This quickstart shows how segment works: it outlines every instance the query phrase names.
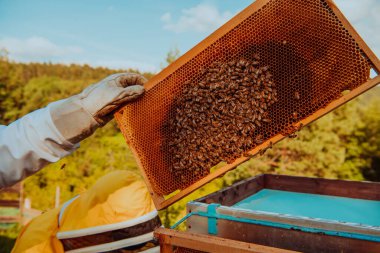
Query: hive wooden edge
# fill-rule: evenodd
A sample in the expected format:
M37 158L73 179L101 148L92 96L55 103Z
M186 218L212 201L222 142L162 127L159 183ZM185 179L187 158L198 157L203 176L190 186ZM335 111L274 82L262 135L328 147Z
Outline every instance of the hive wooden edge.
M224 206L231 206L240 201L263 189L268 189L286 191L334 196L341 197L362 199L380 201L380 182L333 179L329 179L317 177L313 177L295 176L275 174L261 174L245 179L208 195L187 203L188 207L192 203L218 203Z
M256 244L237 241L214 236L186 232L182 232L170 229L162 228L157 228L154 233L155 237L159 240L162 253L169 253L174 252L173 246L176 247L180 247L202 251L207 252L218 252L243 253L247 252L264 253L294 253L298 251L294 251L282 249Z
M269 145L274 144L278 142L287 137L282 135L281 133L266 141L249 152L250 157L241 157L237 159L232 163L226 165L198 181L186 188L182 190L177 194L167 199L163 200L163 197L155 202L157 210L161 210L173 204L209 182L217 178L222 176L229 171L233 170L233 169L257 155L261 150L268 148ZM346 103L380 83L380 76L377 76L358 87L347 94L334 101L324 108L317 111L313 114L307 118L299 122L297 125L303 124L303 126L306 126L330 112L340 106Z

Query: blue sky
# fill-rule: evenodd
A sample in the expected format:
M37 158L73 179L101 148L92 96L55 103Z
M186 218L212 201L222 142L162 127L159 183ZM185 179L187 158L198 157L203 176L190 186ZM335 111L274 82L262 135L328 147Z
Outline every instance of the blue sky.
M167 53L171 48L178 47L182 54L188 50L225 22L252 2L247 0L189 0L185 1L173 0L128 0L49 0L0 0L0 48L7 48L11 59L24 62L36 61L40 62L85 63L95 66L104 66L112 68L137 68L144 71L158 71ZM377 55L380 56L380 0L336 0L337 4Z

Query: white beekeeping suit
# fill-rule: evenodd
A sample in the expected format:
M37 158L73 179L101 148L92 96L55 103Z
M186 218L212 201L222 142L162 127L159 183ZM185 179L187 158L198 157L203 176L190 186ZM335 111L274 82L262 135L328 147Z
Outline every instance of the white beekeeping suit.
M143 85L145 78L137 74L116 74L110 76L96 84L90 86L79 94L50 104L46 107L35 111L23 117L7 126L0 125L0 189L4 187L9 186L38 171L49 163L56 162L61 158L70 154L79 147L79 142L89 136L99 127L103 126L113 117L113 113L122 105L139 97L144 91Z

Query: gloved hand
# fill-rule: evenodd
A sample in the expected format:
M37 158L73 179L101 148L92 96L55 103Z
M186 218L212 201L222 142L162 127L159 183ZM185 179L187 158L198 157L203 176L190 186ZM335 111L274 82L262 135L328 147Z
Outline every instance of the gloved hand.
M121 73L112 75L102 80L98 83L90 86L80 93L69 98L52 103L48 106L54 123L57 128L66 140L74 144L79 142L90 135L99 127L103 126L111 120L114 112L126 103L134 100L141 96L144 92L143 84L147 81L144 77L138 74L130 73Z

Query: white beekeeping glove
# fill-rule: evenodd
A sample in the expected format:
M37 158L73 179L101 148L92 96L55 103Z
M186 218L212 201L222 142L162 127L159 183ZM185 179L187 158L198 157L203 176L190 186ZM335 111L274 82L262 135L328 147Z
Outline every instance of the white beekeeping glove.
M87 88L79 94L64 100L58 101L49 105L50 110L53 122L66 140L72 143L77 143L92 134L97 128L102 126L112 119L114 112L127 102L135 100L144 93L143 84L147 81L144 77L138 74L128 73L122 74L114 74Z

